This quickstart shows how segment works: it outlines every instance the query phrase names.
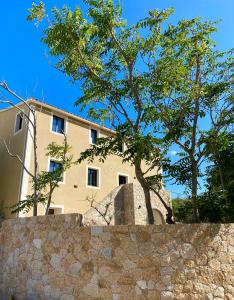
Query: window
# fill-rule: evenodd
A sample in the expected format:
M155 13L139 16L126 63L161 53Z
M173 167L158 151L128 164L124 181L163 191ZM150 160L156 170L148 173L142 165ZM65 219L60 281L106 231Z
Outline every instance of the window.
M58 162L51 160L50 163L49 171L52 172L56 171L57 170L61 170L62 166L62 164Z
M118 179L119 177L119 185L127 184L128 182L128 177L123 175L119 175Z
M49 208L48 214L50 215L54 215L55 214L55 210L51 208Z
M52 131L58 133L62 133L60 134L64 133L65 124L64 119L53 115Z
M16 118L15 129L15 133L16 133L22 129L23 121L23 117L22 113L18 113L20 114L17 114Z
M99 185L99 176L98 171L97 169L89 168L88 169L88 186L98 187Z
M56 161L50 160L49 170L50 172L54 172L58 170L61 170L62 169L62 165L61 163ZM61 175L61 180L60 180L62 183L63 179L63 175Z
M97 132L97 130L93 129L92 128L90 133L91 137L90 135L91 144L96 144L98 135Z
M58 207L54 206L56 207L52 206L54 207L50 207L48 213L50 215L56 215L64 213L63 212L63 211L62 207Z

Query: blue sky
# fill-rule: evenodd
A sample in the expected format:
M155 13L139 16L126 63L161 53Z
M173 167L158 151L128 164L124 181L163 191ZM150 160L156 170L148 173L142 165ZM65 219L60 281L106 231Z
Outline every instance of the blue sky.
M80 93L79 85L72 85L66 77L54 68L52 63L47 53L47 49L40 41L42 34L40 27L36 29L32 23L26 21L27 12L27 8L31 7L32 1L25 0L23 1L3 1L1 4L0 16L1 34L0 59L0 81L6 80L11 88L24 97L34 97L56 105L72 112L79 113L78 108L74 107L74 103ZM227 50L233 47L234 27L234 20L233 16L234 8L234 0L163 0L122 0L124 15L130 24L146 16L148 11L156 8L161 9L173 6L175 9L175 14L170 20L175 22L181 19L190 18L200 16L210 20L222 20L219 26L219 31L214 37L219 50ZM82 5L81 1L48 0L44 2L50 7L55 6L61 7L64 3L73 8L77 5ZM173 193L173 197L183 193L183 189L174 185L168 185L168 187Z

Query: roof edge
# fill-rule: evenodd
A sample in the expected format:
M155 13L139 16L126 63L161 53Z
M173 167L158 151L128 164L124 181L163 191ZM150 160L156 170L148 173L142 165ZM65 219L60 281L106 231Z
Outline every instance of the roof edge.
M62 109L52 105L36 99L32 97L24 101L28 104L33 104L49 109L49 110L57 112L72 119L76 120L88 125L101 129L110 133L115 134L115 131L109 128L81 117L77 115ZM3 112L16 108L17 106L21 106L24 105L24 102L19 102L20 103L16 103L15 106L11 106L4 109L0 110L0 113Z

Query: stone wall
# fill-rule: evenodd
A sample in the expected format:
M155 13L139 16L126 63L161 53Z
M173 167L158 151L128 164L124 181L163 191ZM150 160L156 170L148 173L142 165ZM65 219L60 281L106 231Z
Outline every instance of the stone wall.
M99 203L93 202L98 211L93 208L91 208L83 215L84 217L83 221L85 225L107 225L107 223L102 216L104 213L108 222L109 220L111 225L118 225L122 224L127 225L146 225L148 221L147 220L147 214L143 191L142 187L138 184L129 183L131 184L127 184L119 186L115 189L106 197ZM154 212L159 212L154 214L155 218L156 224L160 224L165 222L167 212L165 208L155 193L151 192L151 202ZM162 190L160 193L166 203L170 206L170 195L168 191ZM108 205L108 209L106 212L106 205Z
M135 224L140 225L146 225L148 222L146 207L144 197L142 186L135 184L133 186L134 212L135 216ZM159 219L159 215L154 213L155 221L156 224L160 224L165 223L167 211L159 199L155 194L155 193L151 191L150 196L151 194L151 203L153 211L158 211L161 216ZM169 192L165 190L161 190L160 193L162 197L168 206L172 205L171 204L170 194Z
M73 214L42 217L23 218L4 221L0 233L0 300L8 300L10 295L17 300L45 300L49 299L70 300L80 299L85 300L109 300L174 299L229 300L234 299L234 225L210 225L206 224L196 225L172 225L128 226L80 227L80 216Z
M84 214L83 215L83 221L84 225L90 226L97 225L107 225L107 223L102 216L103 215L105 214L106 220L112 225L116 225L122 222L123 225L123 215L124 213L123 202L125 185L121 186L119 186L109 193L102 201L98 203L93 199L89 199L89 202L90 201L94 200L93 205L98 209L91 208ZM107 205L108 207L107 212L106 209ZM91 201L90 204L91 206Z

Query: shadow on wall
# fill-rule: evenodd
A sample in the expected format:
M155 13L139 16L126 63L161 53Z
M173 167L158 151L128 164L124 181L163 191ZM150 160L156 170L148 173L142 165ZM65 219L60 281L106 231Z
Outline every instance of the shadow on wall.
M161 212L157 209L153 209L154 220L154 224L157 225L161 225L166 224L165 220ZM147 225L149 224L148 217L147 215L146 219L146 223Z
M139 184L130 183L122 185L116 188L104 198L101 202L97 203L97 207L89 209L84 215L84 225L107 225L105 219L111 220L108 225L144 225L148 224L147 219L147 212L145 204L144 195L143 190ZM158 198L153 194L151 194L151 199L155 220L157 225L161 224L165 224L166 211ZM167 203L170 203L170 199L168 191L162 191L162 195Z
M116 225L120 225L125 224L124 215L124 185L121 185L114 199L114 224Z

